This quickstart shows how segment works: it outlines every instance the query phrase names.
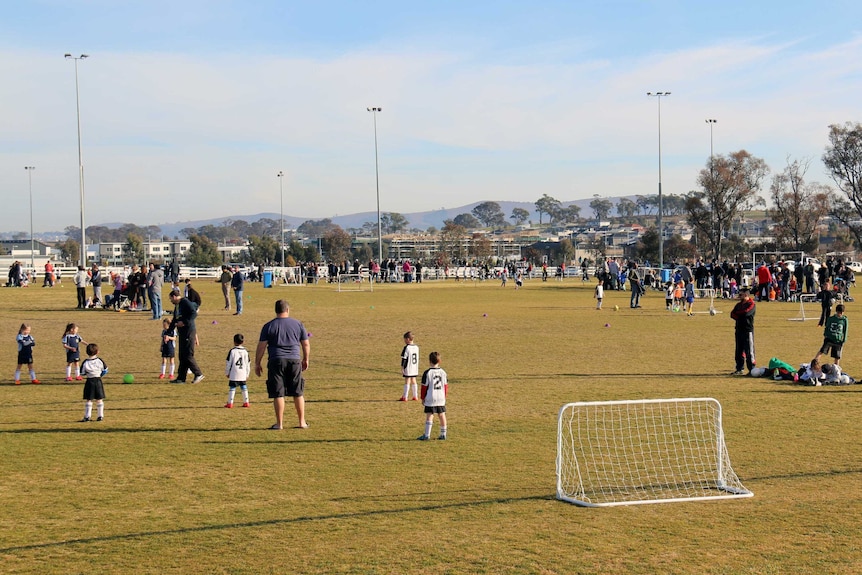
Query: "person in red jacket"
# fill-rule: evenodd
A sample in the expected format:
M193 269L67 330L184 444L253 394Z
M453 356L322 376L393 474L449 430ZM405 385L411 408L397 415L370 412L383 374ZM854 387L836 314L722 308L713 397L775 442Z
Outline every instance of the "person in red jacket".
M735 370L731 375L743 375L743 365L746 364L750 373L756 364L754 341L754 331L755 303L751 296L748 288L740 288L739 301L733 309L730 315L735 322Z

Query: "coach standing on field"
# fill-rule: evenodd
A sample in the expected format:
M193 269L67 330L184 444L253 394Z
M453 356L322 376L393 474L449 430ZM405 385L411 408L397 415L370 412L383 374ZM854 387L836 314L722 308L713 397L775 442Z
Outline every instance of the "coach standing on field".
M732 310L731 317L735 322L735 370L732 375L743 375L743 364L747 364L749 374L755 365L754 332L755 303L751 296L748 288L741 288L739 294L739 301Z
M262 329L255 355L255 374L262 376L262 362L264 351L268 350L267 377L266 383L269 397L273 399L276 422L270 429L279 430L283 429L283 423L285 396L292 397L298 418L298 428L304 429L308 427L305 417L304 392L304 380L301 373L308 368L310 356L310 344L307 333L302 323L295 319L289 317L289 303L285 300L278 300L275 304L276 318L265 324Z

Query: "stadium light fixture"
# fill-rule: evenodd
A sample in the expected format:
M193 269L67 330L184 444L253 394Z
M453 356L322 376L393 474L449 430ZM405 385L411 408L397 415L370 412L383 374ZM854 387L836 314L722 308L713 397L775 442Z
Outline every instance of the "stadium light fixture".
M672 94L668 90L661 92L647 92L648 97L656 97L658 104L658 157L659 161L658 180L658 217L659 239L659 270L663 269L663 243L664 239L663 220L662 174L661 136L661 98Z
M377 137L376 116L378 112L382 112L382 107L368 107L367 111L372 113L373 117L374 133L375 165L376 192L377 206L377 220L378 242L378 262L381 266L383 262L382 255L382 229L380 205L379 180L378 144Z
M77 129L79 172L80 208L81 242L80 251L80 265L86 267L87 263L86 256L85 210L84 176L84 172L82 156L81 135L80 107L78 73L78 61L90 57L86 54L81 54L76 57L69 53L65 53L64 58L74 60L75 64L76 113L77 115Z

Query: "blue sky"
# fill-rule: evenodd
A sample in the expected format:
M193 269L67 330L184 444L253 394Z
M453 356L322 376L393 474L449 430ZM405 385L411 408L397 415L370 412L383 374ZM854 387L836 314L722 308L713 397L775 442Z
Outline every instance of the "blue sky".
M808 180L830 183L820 163L829 124L862 121L862 4L855 2L541 1L321 2L205 0L130 2L118 0L0 0L0 198L0 230L29 230L28 165L33 166L34 228L38 233L80 224L74 64L62 54L90 54L79 66L87 225L129 221L142 225L280 211L279 169L284 171L284 214L309 219L376 210L373 125L367 106L382 106L378 119L381 210L405 213L455 207L480 200L534 201L546 193L560 200L656 193L658 177L658 102L645 92L671 91L661 102L663 193L682 194L692 189L711 152L708 118L716 118L712 136L716 155L746 148L780 173L789 158L811 160Z

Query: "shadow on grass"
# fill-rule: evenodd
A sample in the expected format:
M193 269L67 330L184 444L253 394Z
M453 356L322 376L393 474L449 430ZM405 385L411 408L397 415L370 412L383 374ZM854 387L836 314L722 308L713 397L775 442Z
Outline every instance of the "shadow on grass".
M822 478L858 474L862 474L862 467L856 469L836 470L793 473L746 477L740 477L741 482L783 479Z
M307 516L285 519L220 524L207 526L171 529L73 539L68 539L61 541L6 547L0 547L0 553L11 553L30 550L47 549L72 545L86 545L96 543L133 540L153 537L212 532L228 529L263 527L337 520L349 520L367 517L374 517L409 513L473 507L483 505L493 505L532 501L554 500L555 496L548 494L521 497L499 498L456 503L425 505L415 505L398 509L368 511L312 516Z

